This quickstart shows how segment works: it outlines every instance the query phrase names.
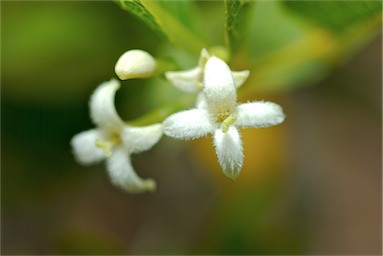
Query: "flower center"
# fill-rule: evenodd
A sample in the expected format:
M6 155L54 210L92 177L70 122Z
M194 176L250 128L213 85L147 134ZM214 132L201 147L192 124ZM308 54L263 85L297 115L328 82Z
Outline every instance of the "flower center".
M223 110L225 111L220 111L220 112L216 114L216 118L219 123L221 123L221 128L222 132L226 133L231 125L235 122L237 118L235 113L232 113L232 112L228 110Z
M96 140L95 143L96 147L97 147L103 150L106 157L110 157L112 155L112 151L111 151L114 145L115 146L121 144L122 142L120 137L119 134L114 133L112 134L111 134L107 140Z
M230 113L230 111L228 110L223 110L225 111L221 111L216 114L217 121L220 123L222 123L225 119L229 117Z

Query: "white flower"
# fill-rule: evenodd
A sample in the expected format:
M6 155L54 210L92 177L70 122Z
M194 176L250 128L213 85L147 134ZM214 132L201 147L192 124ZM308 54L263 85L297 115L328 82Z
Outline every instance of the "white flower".
M100 85L93 94L90 101L90 113L93 121L97 128L79 133L72 138L71 143L76 159L82 164L87 165L96 163L106 159L108 172L113 184L129 192L136 193L155 190L156 185L153 179L141 179L135 172L131 164L130 154L144 151L149 149L158 142L162 135L162 125L158 124L142 127L134 127L126 125L117 114L114 103L114 97L116 92L120 85L117 80L113 79Z
M203 88L203 78L204 74L203 74L207 60L211 57L206 49L202 49L199 59L198 66L188 70L182 71L178 71L166 72L165 76L174 86L183 91L192 93L196 92L200 92ZM240 87L247 79L250 73L249 70L235 72L231 71L232 77L233 75L234 83L236 88Z
M237 127L253 127L257 128L273 126L283 122L285 116L280 106L271 102L256 101L237 105L236 98L236 88L233 78L232 73L226 63L215 57L210 57L206 64L204 74L204 86L203 95L205 98L203 107L197 108L176 113L167 118L164 122L164 133L171 137L179 139L195 139L212 133L219 164L222 168L225 175L234 180L240 173L243 163L243 151L241 138Z
M130 50L124 53L118 60L115 66L115 72L120 79L123 80L135 78L145 78L150 76L154 73L156 66L156 62L154 58L150 54L145 51L136 49L137 50Z

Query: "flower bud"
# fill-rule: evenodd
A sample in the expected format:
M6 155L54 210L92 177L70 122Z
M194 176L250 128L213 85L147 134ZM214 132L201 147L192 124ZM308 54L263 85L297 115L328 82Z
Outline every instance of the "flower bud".
M154 58L150 54L145 51L135 49L137 50L130 50L124 53L119 59L116 64L115 68L115 72L120 79L123 80L135 78L143 78L150 77L154 72L156 67L156 63Z

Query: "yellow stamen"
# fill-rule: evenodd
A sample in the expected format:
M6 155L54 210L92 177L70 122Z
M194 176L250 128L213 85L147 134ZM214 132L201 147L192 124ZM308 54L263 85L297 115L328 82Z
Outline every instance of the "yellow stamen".
M222 122L221 127L222 132L225 133L229 130L229 128L236 120L236 116L234 115L230 115Z
M103 150L106 157L110 157L112 153L111 150L111 149L113 145L113 143L109 141L106 141L96 140L95 144L96 146L97 147Z
M96 147L97 147L103 150L106 157L110 157L112 154L112 150L111 152L112 147L121 143L121 140L119 136L115 134L110 136L110 139L104 141L100 140L96 140L95 143Z
M221 111L216 114L217 120L217 121L221 123L230 116L230 111L228 110L223 110L225 111Z

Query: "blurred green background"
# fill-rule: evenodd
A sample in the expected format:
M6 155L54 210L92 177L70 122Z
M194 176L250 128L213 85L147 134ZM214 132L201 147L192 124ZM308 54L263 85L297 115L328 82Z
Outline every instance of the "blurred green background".
M156 194L131 195L111 186L103 164L85 168L74 161L69 144L71 137L77 133L93 127L88 114L88 98L98 84L115 76L114 65L120 55L128 49L141 48L155 55L175 58L178 66L192 67L198 57L172 47L144 24L112 2L94 1L43 2L1 1L1 224L2 254L360 254L380 254L382 246L382 171L382 61L381 18L367 29L369 33L357 26L342 30L354 21L345 18L329 29L327 23L331 16L320 15L315 23L296 13L306 6L275 2L259 1L253 9L250 23L246 29L251 32L233 57L234 70L249 68L253 72L239 100L270 100L282 105L288 117L282 126L265 129L243 131L245 160L243 172L235 183L224 177L218 165L210 138L186 143L165 138L150 151L133 157L133 164L141 177L154 177L159 187ZM158 105L179 95L162 77L146 80L128 80L117 94L116 103L120 114L126 119L136 118ZM211 44L223 44L223 6L217 2L198 2L199 22L214 31L202 31ZM188 60L180 63L176 58Z

